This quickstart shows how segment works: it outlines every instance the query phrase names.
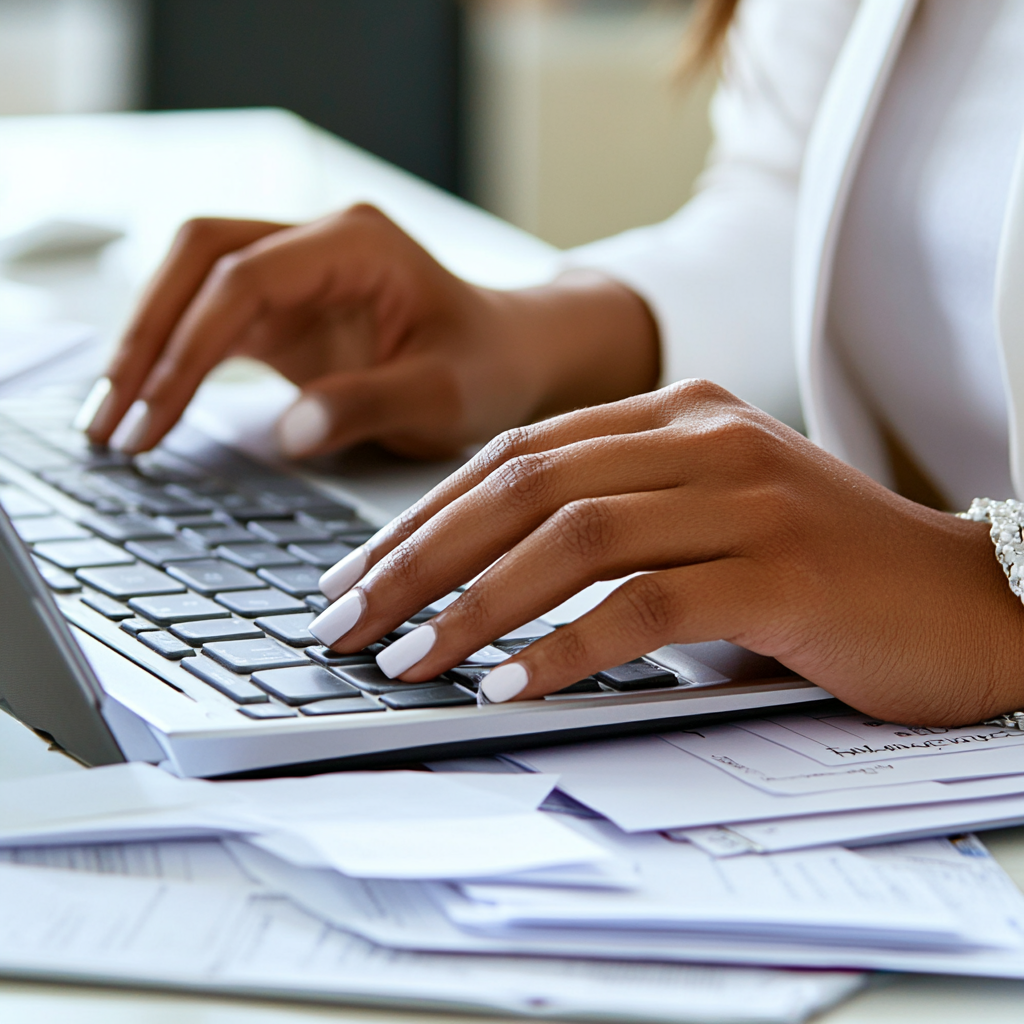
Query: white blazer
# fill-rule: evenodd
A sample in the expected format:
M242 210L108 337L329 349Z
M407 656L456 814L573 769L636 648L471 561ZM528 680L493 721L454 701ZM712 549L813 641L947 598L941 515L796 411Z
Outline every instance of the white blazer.
M834 253L848 195L866 139L918 0L744 0L730 37L728 71L711 105L716 142L695 198L668 221L572 251L568 263L602 268L636 290L649 304L662 332L664 382L695 376L709 377L789 423L804 423L812 440L886 485L893 481L879 426L850 381L826 330ZM995 299L1010 420L1011 471L1018 498L1024 495L1024 145L1021 141L1002 232Z

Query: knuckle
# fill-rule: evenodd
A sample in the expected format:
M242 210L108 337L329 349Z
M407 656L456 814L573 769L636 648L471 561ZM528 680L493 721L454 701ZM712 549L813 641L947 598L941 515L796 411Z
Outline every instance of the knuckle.
M175 241L177 246L185 248L208 249L218 244L223 232L223 222L220 218L206 217L196 217L185 221L178 230Z
M553 457L546 453L535 453L512 457L491 474L491 487L506 501L510 500L519 506L534 509L545 505L553 490L556 470Z
M589 561L595 559L613 547L617 538L616 520L607 503L599 499L584 499L564 505L551 519L551 525L560 545L581 561Z
M487 626L490 618L489 608L485 594L479 586L474 586L465 591L449 609L441 614L445 616L445 624L455 621L459 633L468 636L481 635Z
M492 470L512 458L524 453L528 450L530 433L527 427L515 427L501 433L495 437L482 448L477 457L483 468Z
M549 652L553 661L558 665L571 669L579 665L586 665L589 660L589 647L584 637L577 628L570 626L558 630L549 640Z
M241 252L232 252L221 256L216 261L210 276L218 287L231 291L247 291L254 286L257 275L257 265L255 257Z
M403 542L385 558L383 568L390 584L398 588L400 592L406 588L414 588L418 582L420 575L420 566L415 546L407 542Z
M628 628L643 635L664 635L669 632L675 620L675 611L674 602L670 593L656 574L644 574L626 582L620 590L627 604L627 613L631 621Z

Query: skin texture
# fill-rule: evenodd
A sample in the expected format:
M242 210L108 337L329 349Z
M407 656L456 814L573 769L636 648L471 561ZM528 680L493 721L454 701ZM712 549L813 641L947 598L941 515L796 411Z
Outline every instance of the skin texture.
M966 522L903 499L829 455L795 432L707 381L686 381L647 395L658 375L658 337L651 314L636 293L597 274L573 273L543 287L505 293L475 287L451 275L377 210L364 206L300 227L247 221L203 220L187 224L146 294L109 370L113 388L87 431L94 442L106 442L133 401L144 400L151 411L131 450L150 448L173 425L206 373L229 354L261 358L323 403L327 429L297 455L314 455L370 438L406 455L429 457L457 454L468 444L495 438L465 466L366 545L368 574L357 584L363 615L332 647L343 652L359 650L456 586L483 573L462 597L431 621L437 638L422 660L400 675L407 681L426 681L505 632L545 612L593 581L638 573L584 618L536 642L512 660L526 669L528 684L515 699L532 699L667 643L727 639L777 659L865 713L910 724L958 725L1024 705L1024 608L1006 586L984 524Z
M290 454L301 458L372 438L397 453L426 458L455 456L469 444L487 441L501 430L563 410L617 399L653 387L658 375L658 341L654 323L644 303L626 287L589 271L567 274L550 286L507 292L474 287L451 274L374 207L360 206L298 228L262 222L203 219L186 224L144 297L107 372L113 389L87 431L92 442L106 443L129 406L138 398L150 404L149 426L130 450L148 450L173 426L206 374L228 355L247 355L264 361L324 403L331 424L318 442Z
M407 681L426 681L506 631L550 609L588 583L639 571L592 612L531 645L511 661L525 666L529 682L517 699L535 698L670 642L694 642L724 638L778 660L863 712L891 721L938 725L962 724L1024 705L1024 611L997 566L986 525L965 521L905 500L821 450L799 434L708 381L692 380L644 396L574 413L503 434L368 545L370 571L359 585L366 607L360 622L333 646L340 651L358 651L432 600L487 569L462 597L431 620L438 638L425 658L400 676Z

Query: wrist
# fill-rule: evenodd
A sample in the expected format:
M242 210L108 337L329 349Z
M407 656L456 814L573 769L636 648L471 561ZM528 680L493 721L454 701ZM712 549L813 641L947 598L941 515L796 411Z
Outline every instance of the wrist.
M573 269L546 285L509 292L490 292L491 300L501 307L501 321L507 329L509 346L516 360L529 371L532 394L531 419L542 418L576 408L607 403L656 388L660 372L660 342L656 322L643 299L626 286L595 271Z

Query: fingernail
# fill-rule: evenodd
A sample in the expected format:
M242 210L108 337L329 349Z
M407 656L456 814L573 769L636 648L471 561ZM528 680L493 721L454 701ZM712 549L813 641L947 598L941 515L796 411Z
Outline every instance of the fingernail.
M108 377L102 377L96 380L82 404L73 421L73 429L80 431L87 431L98 418L112 390L112 383Z
M365 609L365 598L361 590L350 590L313 620L308 627L310 633L322 644L329 647L352 629L361 618Z
M129 408L111 436L109 443L110 447L126 454L133 454L139 450L149 428L151 417L149 404L143 400L136 400Z
M318 584L322 593L333 601L351 589L365 574L368 557L365 546L361 546L342 559L320 577Z
M480 687L487 700L492 703L501 703L509 701L523 691L528 682L528 676L525 668L521 663L503 664L493 669L482 681Z
M298 458L317 448L327 436L331 422L329 410L324 399L314 396L304 396L283 413L278 422L277 429L278 439L283 453L289 458Z
M403 636L382 651L376 658L378 667L390 678L395 678L422 660L432 648L436 640L436 631L431 625L423 625Z

